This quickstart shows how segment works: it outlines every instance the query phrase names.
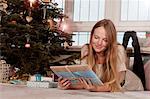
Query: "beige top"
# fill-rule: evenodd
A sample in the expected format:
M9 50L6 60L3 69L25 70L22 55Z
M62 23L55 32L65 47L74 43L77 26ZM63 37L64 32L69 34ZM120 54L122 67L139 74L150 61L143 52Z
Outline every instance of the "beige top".
M120 45L119 44L117 48L119 49L117 49L118 51L117 50L118 54L117 57L118 55L117 66L118 72L125 71L127 70L126 65L126 57L124 47ZM97 73L100 78L101 78L103 72L102 69L102 64L97 64L96 67L96 75ZM88 46L86 45L82 47L81 52L81 56L86 56L88 53ZM87 64L87 60L86 59L82 59L84 60L81 60L81 64Z
M97 64L96 66L96 70L95 68L96 72L95 70L97 76L100 78L102 78L103 74L103 71L102 66L104 65L100 64Z
M125 79L125 83L123 87L125 90L143 90L143 86L140 79L131 71L127 69L126 64L126 53L124 47L120 45L118 45L117 50L118 54L116 55L118 55L117 59L118 57L117 62L117 68L118 72L125 71L126 71L126 74L124 78L122 79ZM101 78L103 75L103 71L102 66L104 65L100 64L97 64L96 67L96 71L95 71L98 77ZM85 56L88 55L88 46L86 45L82 47L81 52L81 56ZM85 58L81 60L81 64L87 64L87 62L86 58Z

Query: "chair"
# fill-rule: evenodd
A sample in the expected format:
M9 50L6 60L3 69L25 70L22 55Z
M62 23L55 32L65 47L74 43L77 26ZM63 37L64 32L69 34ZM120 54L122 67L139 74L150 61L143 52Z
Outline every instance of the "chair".
M122 44L126 50L129 40L130 36L132 39L132 45L134 49L133 58L134 56L133 70L133 71L141 80L144 88L145 90L145 78L144 67L141 54L140 51L140 47L138 39L135 31L126 31L123 37L123 43Z

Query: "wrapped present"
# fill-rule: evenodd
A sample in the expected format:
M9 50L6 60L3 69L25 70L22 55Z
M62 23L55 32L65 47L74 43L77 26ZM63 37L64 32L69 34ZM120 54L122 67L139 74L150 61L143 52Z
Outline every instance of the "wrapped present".
M9 77L10 68L10 64L7 64L5 60L0 60L0 82L4 82L8 81Z
M46 81L42 82L44 81L27 81L27 87L31 87L40 88L49 88L49 82L44 82Z
M50 77L45 77L41 76L40 80L43 81L47 81L52 82L52 78ZM30 76L30 79L28 80L33 81L38 81L36 76L34 75L35 76Z
M57 84L59 83L55 82L52 81L52 83L51 81L49 87L52 88L57 88Z
M27 87L41 88L56 88L57 87L57 83L56 82L42 81L27 81Z

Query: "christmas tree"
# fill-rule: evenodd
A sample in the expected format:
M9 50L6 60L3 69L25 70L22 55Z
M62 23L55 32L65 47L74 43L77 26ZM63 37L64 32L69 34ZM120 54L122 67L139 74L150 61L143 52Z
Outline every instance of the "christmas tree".
M53 2L50 0L7 0L7 2L3 0L1 0L1 2L0 3L4 5L3 8L0 13L1 13L1 27L0 31L1 39L1 43L0 47L1 51L1 58L5 59L11 66L19 68L19 75L26 74L36 74L34 73L38 72L42 73L45 72L45 68L49 69L49 65L56 65L61 64L60 61L56 61L56 57L58 57L61 55L66 55L70 54L65 50L66 46L64 49L64 44L66 45L66 43L70 45L72 44L72 40L71 39L72 35L67 33L63 31L62 21L64 21L67 16L63 14L63 10L62 8L58 8L58 4ZM66 59L66 63L69 64L69 63Z

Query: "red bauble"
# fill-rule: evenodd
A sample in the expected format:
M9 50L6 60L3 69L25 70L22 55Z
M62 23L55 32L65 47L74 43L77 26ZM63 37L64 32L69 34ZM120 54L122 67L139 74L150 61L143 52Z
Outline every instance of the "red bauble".
M28 43L26 43L25 46L26 48L30 48L30 44Z
M24 0L24 4L26 8L36 9L39 8L39 6L41 2L40 2L40 0L34 0L34 2L32 2L32 6L31 6L31 0ZM33 1L33 0L32 1Z

